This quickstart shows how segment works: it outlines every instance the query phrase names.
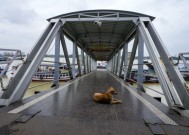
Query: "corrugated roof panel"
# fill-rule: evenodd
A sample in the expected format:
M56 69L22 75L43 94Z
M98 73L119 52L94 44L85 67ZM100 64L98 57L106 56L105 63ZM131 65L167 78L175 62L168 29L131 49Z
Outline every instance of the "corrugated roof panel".
M77 19L73 21L72 20L68 21L63 25L63 29L67 34L67 36L72 36L71 38L84 48L85 48L85 50L92 54L93 57L97 60L101 59L102 60L107 60L107 59L113 52L119 48L127 37L127 36L132 30L135 25L135 24L131 19L130 21L126 20L120 20L119 22L120 17L134 17L137 19L136 17L149 17L153 21L154 17L138 13L116 10L90 10L86 11L74 12L72 13L59 15L48 19L50 22L50 19L63 18L68 18ZM98 25L94 23L100 18L108 18L108 20L100 20L101 24L102 25ZM84 19L85 18L86 19L82 21L79 19Z

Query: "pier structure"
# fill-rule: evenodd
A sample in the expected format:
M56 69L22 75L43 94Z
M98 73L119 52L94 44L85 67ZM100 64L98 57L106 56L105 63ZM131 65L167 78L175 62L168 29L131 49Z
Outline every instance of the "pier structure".
M156 134L189 134L189 111L189 89L178 69L174 64L169 53L157 32L152 22L156 18L148 15L132 12L116 10L88 10L59 15L48 19L49 23L20 68L7 89L2 95L0 101L1 106L6 106L0 109L1 113L0 115L1 119L8 118L1 123L0 133L7 126L7 132L18 134L20 133L27 134L62 134L130 134L143 134L147 135ZM37 69L53 41L55 39L55 75L53 88L47 91L38 94L26 99L22 99ZM143 73L144 47L145 46L149 54L168 106L162 104L143 92ZM107 105L95 103L92 99L94 92L105 92L110 85L118 91L117 97L122 100L122 104L114 105ZM72 80L66 83L62 86L58 85L60 53L62 47L66 62ZM135 88L127 82L132 69L133 61L138 51L138 78L137 76L138 89ZM65 37L69 38L73 43L73 58L71 63L69 59ZM96 61L107 61L107 70L96 70ZM80 76L75 78L74 71L77 63ZM132 51L129 57L128 45L133 39ZM78 48L81 50L81 57L79 57Z
M180 59L184 62L183 63L185 68L187 69L187 70L189 74L189 62L188 64L186 57L185 59L184 55L189 55L189 52L185 52L187 53L179 53L178 60L178 64Z

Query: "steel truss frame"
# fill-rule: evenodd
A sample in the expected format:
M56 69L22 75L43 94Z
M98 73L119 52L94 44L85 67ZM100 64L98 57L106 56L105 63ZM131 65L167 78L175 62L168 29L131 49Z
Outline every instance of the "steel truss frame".
M177 111L182 115L189 117L189 112L188 114L189 106L189 93L188 88L177 67L175 67L166 48L160 38L152 23L149 18L142 18L142 17L135 23L138 27L135 34L132 52L130 57L129 64L127 64L128 56L126 52L128 51L127 45L128 41L126 39L124 47L125 58L123 58L123 54L121 59L120 70L124 67L124 80L127 80L129 77L135 56L137 48L138 46L138 75L137 82L139 83L138 88L142 90L144 88L139 84L143 84L142 78L143 70L143 57L144 42L151 59L153 64L161 86L167 102L169 107L176 110ZM110 61L109 62L113 63L112 65L114 70L110 70L113 74L117 74L115 72L115 59L119 53L118 54L118 50L112 57ZM119 70L119 75L117 76L121 76L121 74ZM121 62L124 60L126 62ZM108 64L109 66L112 64ZM108 68L111 69L113 68Z
M69 71L70 76L73 78L73 74L71 71L71 65L68 56L64 35L73 41L75 46L81 47L82 63L83 68L84 66L84 73L90 73L92 68L92 63L96 61L92 55L80 44L77 41L69 32L63 29L64 24L68 22L79 21L90 21L92 22L97 20L104 21L121 21L125 22L130 21L134 22L136 26L132 29L125 39L114 51L108 59L108 69L113 73L120 76L121 69L124 69L124 81L129 77L133 63L137 48L139 46L139 65L143 60L143 44L144 42L147 49L153 64L161 86L165 96L168 104L170 108L181 107L187 111L189 108L189 93L187 90L184 79L181 77L180 73L176 67L174 67L172 61L168 52L155 29L149 17L123 17L107 15L103 17L89 16L80 13L79 18L67 18L51 19L49 24L35 45L30 54L27 58L25 62L19 70L9 87L3 94L1 97L0 102L1 105L9 105L9 104L22 99L33 76L48 49L57 33L60 32L60 39L66 60L67 65L70 70ZM128 62L128 42L134 38L135 38L131 55L129 62L128 67L126 66ZM122 48L124 49L120 63L120 51ZM143 83L140 75L138 78L138 82ZM139 73L141 73L143 69L140 65L139 68ZM75 48L74 52L78 58L77 49ZM162 66L161 60L164 62ZM80 16L82 16L88 17L86 18ZM83 71L80 73L83 74ZM116 65L120 65L119 67ZM96 68L94 65L94 69ZM141 88L141 86L138 87Z
M55 76L54 81L52 86L58 86L59 66L60 46L60 41L62 46L66 61L69 71L71 78L75 77L71 69L75 70L75 59L77 56L77 62L79 70L80 75L81 73L81 67L78 53L78 49L75 42L74 41L73 50L73 57L72 68L69 60L68 53L65 41L64 34L62 27L65 23L60 20L55 21L49 23L49 24L39 39L34 46L30 54L26 59L22 66L20 68L15 76L11 82L8 88L2 95L0 99L0 105L8 105L14 102L22 99L27 89L30 82L31 82L32 78L45 55L51 44L55 37L55 40L55 69ZM86 64L87 73L91 71L91 62L92 58L86 53L87 57L87 66ZM83 56L83 61L84 65L85 65L84 58L84 54ZM93 60L94 62L95 64L95 60ZM84 52L83 50L82 55ZM86 74L86 69L85 72ZM85 66L84 67L85 70Z

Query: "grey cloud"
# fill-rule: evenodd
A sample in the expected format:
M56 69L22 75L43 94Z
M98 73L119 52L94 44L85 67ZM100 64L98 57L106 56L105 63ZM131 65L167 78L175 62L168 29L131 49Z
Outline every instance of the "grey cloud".
M49 0L1 0L0 9L0 20L1 18L0 26L0 43L1 47L8 45L14 44L18 49L21 48L28 52L36 41L43 30L38 28L42 26L44 28L47 23L45 19L61 14L77 11L83 10L98 9L114 9L130 11L137 12L154 16L156 18L153 22L165 45L168 49L172 55L184 51L182 50L189 51L188 45L189 35L189 21L188 17L189 11L188 4L189 6L189 1L187 0L140 0L131 0L95 0L91 1L87 0L55 0L57 1ZM12 34L12 29L14 29L15 35ZM7 38L11 36L12 40L11 41ZM5 30L4 26L8 26ZM4 25L8 22L8 25Z
M2 19L5 21L7 21L11 23L22 24L29 24L31 20L32 21L35 17L36 16L38 15L32 10L26 10L17 8L13 8L11 9L10 9L7 11Z
M19 24L30 24L28 23L37 16L37 14L34 10L29 7L27 1L23 0L16 0L18 1L10 0L1 0L0 9L0 17L1 21L4 21L5 23L10 22L8 23Z

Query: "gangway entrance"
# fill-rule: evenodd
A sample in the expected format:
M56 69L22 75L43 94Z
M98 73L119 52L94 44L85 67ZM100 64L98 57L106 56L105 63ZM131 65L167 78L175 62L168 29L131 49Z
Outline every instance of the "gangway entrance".
M184 117L189 117L189 89L178 69L173 63L171 57L152 23L155 18L151 16L133 12L114 10L89 10L87 11L74 12L53 17L48 19L49 23L41 36L34 46L8 87L1 96L0 103L3 106L9 106L1 109L9 114L1 114L1 118L16 113L10 118L14 118L20 114L32 114L25 119L25 115L18 117L21 119L27 120L36 115L59 116L55 120L47 118L48 124L58 130L65 131L68 126L76 123L75 130L69 132L73 134L81 129L89 129L81 131L84 135L92 131L96 134L105 134L116 134L120 128L120 134L131 131L130 128L134 129L136 123L139 128L133 133L154 134L172 134L172 130L175 126L178 130L183 130L183 134L188 132L188 128L182 126L188 126L188 119ZM53 89L44 93L40 93L30 99L22 100L22 99L33 76L53 41L55 39L55 60L54 69L55 67ZM148 52L168 105L167 107L142 93L143 85L143 76L144 44ZM123 101L123 104L115 106L97 105L91 99L92 94L96 91L101 90L112 84L119 91L120 97ZM60 87L58 81L59 77L60 47L62 48L72 81ZM138 74L137 81L139 85L137 90L126 82L129 77L136 54L138 48ZM65 36L73 42L73 49L72 64L70 61L65 40ZM108 71L96 71L96 60L101 61L107 61L107 67ZM128 43L134 39L131 55L128 61ZM75 78L74 71L77 64L80 76L81 77ZM29 127L31 123L25 126L26 132L30 132ZM41 117L37 120L32 123L33 127L37 121L41 122ZM51 120L58 124L51 124ZM63 122L66 126L59 126ZM101 126L106 130L99 130ZM79 48L82 54L77 53ZM150 128L145 127L145 122ZM159 133L155 133L157 128ZM174 111L179 112L180 116ZM121 78L123 72L123 80ZM153 125L157 123L160 125ZM75 112L73 108L76 108ZM34 117L36 120L38 117ZM128 120L130 124L127 124ZM171 111L172 115L169 114Z

